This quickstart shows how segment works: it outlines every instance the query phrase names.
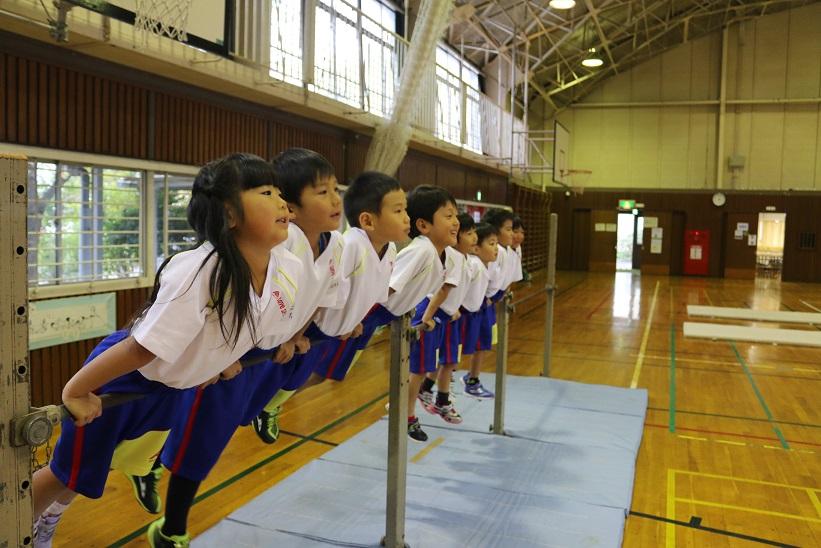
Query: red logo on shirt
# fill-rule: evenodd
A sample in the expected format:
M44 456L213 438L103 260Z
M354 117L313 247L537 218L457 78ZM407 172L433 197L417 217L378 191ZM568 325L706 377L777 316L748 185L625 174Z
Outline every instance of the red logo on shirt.
M278 290L274 290L272 294L276 301L280 311L283 316L287 315L287 307Z
M329 263L330 273L332 277L335 276L335 267L333 262L331 262Z

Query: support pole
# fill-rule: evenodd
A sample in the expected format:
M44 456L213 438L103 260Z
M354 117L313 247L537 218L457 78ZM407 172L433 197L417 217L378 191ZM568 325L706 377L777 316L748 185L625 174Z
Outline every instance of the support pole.
M506 390L507 357L508 351L508 334L509 314L511 307L511 296L509 292L499 304L497 312L497 319L498 335L495 380L494 417L492 427L492 433L501 435L504 435L504 410Z
M0 378L2 385L0 392L0 482L0 546L30 546L32 542L31 451L28 446L12 447L11 425L13 418L28 413L30 406L30 381L28 355L27 243L26 223L27 207L27 162L24 156L1 155L0 160L0 259L0 361Z
M547 277L545 289L546 293L546 309L544 339L544 349L542 377L549 377L552 348L553 326L554 302L556 287L555 283L558 217L557 213L551 213L549 219L548 250Z
M726 102L728 47L728 27L725 26L722 32L722 45L720 67L719 100L719 106L717 130L716 159L716 171L715 188L719 189L723 188L725 148L726 114ZM733 137L737 140L737 135Z
M391 323L391 347L390 370L388 456L386 522L386 535L381 545L391 548L405 548L405 522L406 484L407 458L407 410L409 375L410 332L407 315Z

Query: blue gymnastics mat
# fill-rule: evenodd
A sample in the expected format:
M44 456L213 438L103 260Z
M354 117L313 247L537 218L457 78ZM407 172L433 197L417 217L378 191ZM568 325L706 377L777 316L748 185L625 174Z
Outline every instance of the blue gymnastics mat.
M508 377L506 415L506 436L496 436L486 431L493 414L493 401L479 401L457 394L457 405L466 420L462 425L450 425L420 409L430 441L426 444L409 443L408 458L419 457L408 464L406 538L411 547L489 546L544 547L620 546L626 514L630 506L636 459L647 402L646 391L535 378ZM387 422L384 418L282 481L194 540L195 547L239 546L270 547L347 546L377 546L384 531L386 482ZM494 377L483 373L482 380L492 390Z
M412 548L431 546L444 547L533 547L564 546L576 548L586 546L615 547L620 545L624 516L622 510L576 502L562 498L528 495L447 479L414 476L408 480L406 515L406 540ZM385 471L320 460L312 462L193 541L194 547L262 547L377 546L384 533L385 509Z
M647 390L631 390L601 385L593 385L550 379L515 376L508 376L505 416L505 431L508 436L573 445L588 445L602 447L617 447L637 453L641 440L648 399ZM455 407L465 420L459 425L447 424L437 416L426 413L418 403L417 412L424 426L436 426L484 433L489 431L493 421L494 403L493 399L479 400L464 394L460 379L464 372L457 371L452 388ZM486 388L494 390L495 375L482 373L481 378Z

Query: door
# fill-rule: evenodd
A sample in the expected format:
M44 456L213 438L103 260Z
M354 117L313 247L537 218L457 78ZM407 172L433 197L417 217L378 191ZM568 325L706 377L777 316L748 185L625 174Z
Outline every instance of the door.
M672 213L668 211L644 210L643 226L644 230L641 261L641 274L670 275L671 258L675 252L681 252L679 247L676 251L672 247Z
M749 237L757 235L758 223L758 212L725 214L724 233L724 251L723 255L724 271L724 277L735 278L754 279L756 271L756 239Z
M616 268L617 217L617 210L591 210L591 230L589 258L589 270L594 271L615 272Z

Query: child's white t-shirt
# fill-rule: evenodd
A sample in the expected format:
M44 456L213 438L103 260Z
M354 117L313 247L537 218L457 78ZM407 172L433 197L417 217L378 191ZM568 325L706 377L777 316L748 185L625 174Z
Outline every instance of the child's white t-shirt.
M477 256L471 255L467 258L465 271L468 271L470 278L467 285L467 290L462 305L468 312L477 312L483 304L487 296L486 294L489 281L489 274L488 269Z
M494 295L499 291L507 288L508 272L508 251L504 246L498 245L498 254L496 260L488 265L489 281L486 294L489 297Z
M508 267L507 278L506 282L508 287L514 283L522 280L523 278L521 256L520 248L515 249L511 247L507 249Z
M388 296L388 289L391 276L397 257L396 247L393 242L389 243L381 259L378 255L366 232L359 228L351 227L344 234L344 248L341 264L342 277L345 281L347 292L343 299L345 301L338 307L329 307L321 311L316 323L322 332L330 336L338 336L350 333L365 317L374 304L385 301Z
M470 273L466 263L466 256L451 246L445 249L445 277L444 284L453 286L439 308L452 317L458 311L464 300L467 291L470 278Z
M320 308L339 306L345 299L346 286L342 272L341 264L344 251L343 236L337 231L328 232L330 237L319 257L315 259L311 245L304 233L295 223L290 223L288 239L283 245L301 261L303 268L303 277L300 286L306 289L301 292L295 306L293 328L287 333L262 340L259 347L272 349L289 340L305 326Z
M161 274L159 292L155 301L130 333L138 343L154 354L156 358L138 370L144 377L180 389L197 386L217 375L256 345L260 339L287 332L292 329L295 301L302 296L297 294L297 280L301 279L304 270L299 260L280 245L271 250L266 279L261 296L257 296L250 286L251 312L255 327L254 339L247 323L241 325L238 341L233 345L233 334L229 330L228 343L223 335L216 312L212 308L209 281L217 262L217 255L210 243L205 243L194 249L174 255ZM224 321L230 327L233 321L233 306L227 306Z
M395 316L401 316L414 309L426 296L439 290L445 281L445 270L436 249L427 237L420 235L413 239L411 243L398 253L390 282L390 289L395 290L384 303L384 307Z

